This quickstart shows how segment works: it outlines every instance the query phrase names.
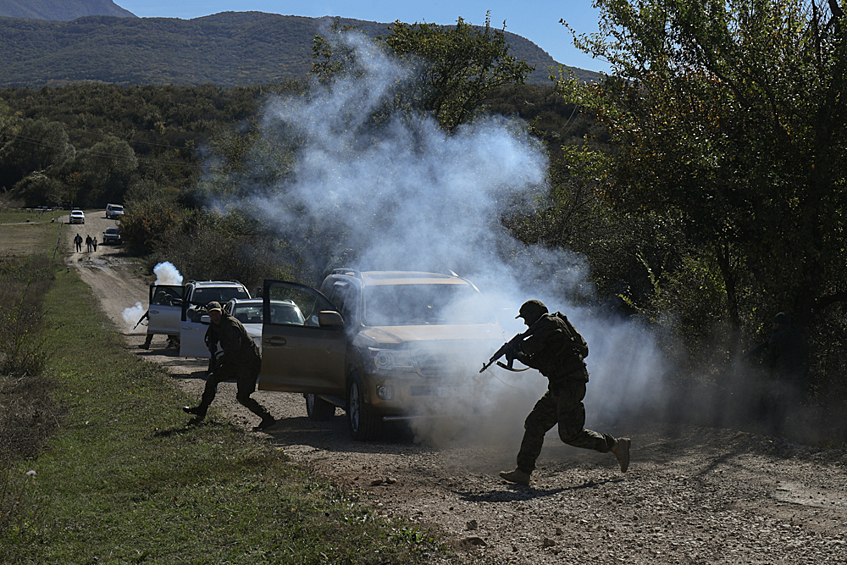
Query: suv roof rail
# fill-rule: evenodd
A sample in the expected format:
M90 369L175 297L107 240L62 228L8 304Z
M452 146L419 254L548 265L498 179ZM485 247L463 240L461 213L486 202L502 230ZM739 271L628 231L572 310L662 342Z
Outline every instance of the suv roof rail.
M359 270L348 268L338 268L333 270L331 274L336 275L346 275L361 278L361 273Z

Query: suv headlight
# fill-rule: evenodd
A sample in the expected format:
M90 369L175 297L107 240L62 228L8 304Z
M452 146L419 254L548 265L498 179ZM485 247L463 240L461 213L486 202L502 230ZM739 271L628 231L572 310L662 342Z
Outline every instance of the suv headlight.
M380 349L369 347L368 349L372 360L377 369L386 370L415 371L409 350Z

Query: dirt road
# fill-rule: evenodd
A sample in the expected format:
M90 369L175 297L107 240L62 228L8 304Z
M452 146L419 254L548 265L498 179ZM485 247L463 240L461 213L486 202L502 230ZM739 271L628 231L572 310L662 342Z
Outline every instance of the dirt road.
M633 437L633 458L629 472L621 474L612 455L582 451L563 445L553 431L548 436L531 488L506 484L496 476L499 470L513 468L523 420L496 416L461 427L449 424L430 441L417 442L402 434L383 442L361 443L349 440L342 412L327 422L309 422L301 396L259 392L255 396L282 420L267 437L294 460L326 476L346 490L355 491L385 515L401 517L439 529L469 562L498 564L621 563L756 563L847 563L847 453L841 450L823 450L729 429L669 426L650 422L627 422L623 431L596 421L591 423L618 436L624 431ZM179 359L159 336L149 352L137 349L144 336L143 326L132 332L123 319L123 311L140 301L146 310L148 280L134 260L122 256L121 248L100 246L96 253L70 253L69 261L92 288L109 318L136 354L167 367L179 386L200 397L206 361ZM256 418L234 401L234 384L224 383L215 402L211 419L225 419L245 427L256 425ZM103 211L86 211L86 226L67 226L68 250L75 231L101 235L108 224Z

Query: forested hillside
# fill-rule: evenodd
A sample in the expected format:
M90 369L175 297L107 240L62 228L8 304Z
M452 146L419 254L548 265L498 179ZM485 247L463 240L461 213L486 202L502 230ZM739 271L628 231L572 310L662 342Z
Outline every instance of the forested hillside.
M250 12L228 12L191 20L156 18L121 18L101 16L83 17L70 22L57 22L0 18L0 87L59 85L82 82L127 85L166 84L181 85L250 86L304 78L311 68L313 37L335 20ZM549 69L559 64L528 39L506 32L511 54L526 61L536 69L529 78L530 83L549 84ZM340 24L355 26L371 36L384 36L390 33L389 24L346 19L340 19ZM596 73L574 69L578 77L590 80L596 77Z
M249 140L262 106L268 95L302 90L303 84L291 82L273 87L247 87L225 88L206 85L195 87L156 86L124 87L113 85L78 85L34 90L14 88L0 90L0 119L6 106L6 132L17 131L17 137L0 135L0 191L28 206L55 205L103 206L107 201L124 200L126 190L134 186L170 187L178 191L190 189L196 182L204 152L212 148L230 147L223 152L235 160L239 137L233 130L242 129L241 144ZM561 142L576 141L589 132L593 122L582 116L569 120L574 109L554 93L552 86L509 86L499 90L486 101L491 111L505 115L518 115L536 123L536 132L555 151ZM98 170L114 170L122 181L113 183L106 192L97 183L103 180L80 168L79 159L93 152L100 163L88 162ZM115 158L115 145L123 148L127 155ZM40 181L34 183L25 179L34 174Z

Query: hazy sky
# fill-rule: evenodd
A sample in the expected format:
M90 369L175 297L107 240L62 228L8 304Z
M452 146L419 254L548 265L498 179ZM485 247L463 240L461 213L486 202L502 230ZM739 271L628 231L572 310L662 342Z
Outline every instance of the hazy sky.
M432 0L425 2L398 2L394 0L313 0L309 2L289 2L278 0L187 0L178 1L152 0L114 0L116 4L140 17L165 17L189 19L226 11L252 11L312 17L333 16L388 23L398 20L408 23L423 22L445 25L454 24L459 16L469 23L479 25L484 23L486 12L490 11L492 25L500 29L505 21L507 31L520 35L532 41L548 53L558 62L571 66L594 71L608 71L605 62L593 59L573 47L572 39L566 28L558 23L563 18L579 33L591 33L596 31L598 18L590 0L570 0L566 1L538 0L527 2L512 0Z

